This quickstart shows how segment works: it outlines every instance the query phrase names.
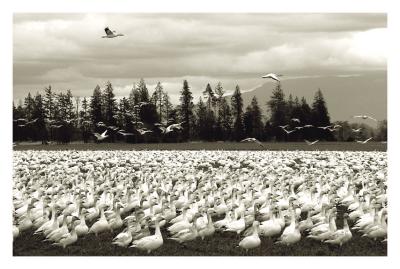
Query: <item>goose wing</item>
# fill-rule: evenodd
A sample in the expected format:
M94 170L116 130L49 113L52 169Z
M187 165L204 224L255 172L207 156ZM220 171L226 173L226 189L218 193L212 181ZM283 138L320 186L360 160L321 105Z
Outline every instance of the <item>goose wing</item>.
M104 29L107 35L113 35L113 32L107 27Z

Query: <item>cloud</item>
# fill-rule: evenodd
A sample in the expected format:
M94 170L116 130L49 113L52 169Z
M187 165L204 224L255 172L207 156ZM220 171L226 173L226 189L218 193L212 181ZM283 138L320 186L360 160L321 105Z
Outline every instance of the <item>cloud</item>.
M183 79L187 78L197 98L208 82L215 84L220 80L231 90L238 83L244 89L252 88L260 83L259 76L266 72L280 72L289 76L312 75L320 75L326 72L352 73L365 70L386 69L386 15L382 14L128 14L15 14L14 22L14 97L21 98L29 90L40 90L48 84L64 89L69 88L76 94L89 96L95 86L109 80L116 86L116 90L124 94L135 81L142 77L152 85L161 81L173 96L178 96ZM124 37L113 39L101 39L105 25L126 35Z

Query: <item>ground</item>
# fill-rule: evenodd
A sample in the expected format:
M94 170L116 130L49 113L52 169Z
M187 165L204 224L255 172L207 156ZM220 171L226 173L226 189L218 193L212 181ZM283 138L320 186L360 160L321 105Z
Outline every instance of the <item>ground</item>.
M387 256L387 244L367 238L361 237L357 234L353 232L353 238L347 243L341 247L322 243L302 237L301 241L291 246L280 245L274 244L274 239L262 238L261 246L246 253L246 251L237 246L239 242L236 233L224 232L218 232L209 238L205 238L203 241L199 238L194 241L188 243L184 246L174 241L166 239L166 232L163 231L164 244L157 250L149 254L152 256L243 256L247 255L258 256ZM112 240L119 232L99 234L97 238L94 234L89 234L79 240L74 244L65 249L52 245L48 242L43 242L43 237L40 235L33 235L33 231L26 231L15 240L13 246L13 255L16 256L122 256L147 256L147 253L133 248L123 248L111 244Z
M187 143L165 143L143 144L111 143L90 143L86 144L82 143L58 144L44 145L36 143L20 143L13 148L15 150L318 150L341 151L345 150L354 151L387 151L387 145L380 142L370 142L365 144L361 144L353 142L319 142L313 145L309 146L304 142L276 143L263 143L264 147L262 147L255 143L220 142L189 142Z

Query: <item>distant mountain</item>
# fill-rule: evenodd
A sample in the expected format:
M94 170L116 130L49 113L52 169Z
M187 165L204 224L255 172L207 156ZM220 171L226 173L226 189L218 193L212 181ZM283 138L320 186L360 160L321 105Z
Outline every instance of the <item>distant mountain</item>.
M376 71L363 74L336 76L310 77L287 79L281 80L281 85L286 98L291 94L300 98L304 96L311 107L316 90L320 88L324 96L331 119L331 121L344 120L349 120L354 115L365 114L370 115L379 120L387 119L387 80L385 71ZM272 92L276 85L274 81L267 81L262 85L252 90L242 90L242 95L244 102L244 109L250 103L253 96L257 97L259 105L262 107L264 116L267 111L266 101L270 100Z

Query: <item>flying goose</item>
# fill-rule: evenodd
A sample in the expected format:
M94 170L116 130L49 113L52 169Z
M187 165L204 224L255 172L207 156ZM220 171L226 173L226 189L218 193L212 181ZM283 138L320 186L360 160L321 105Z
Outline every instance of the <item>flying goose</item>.
M102 36L102 38L114 38L120 36L125 36L122 34L116 34L116 32L114 31L112 31L108 28L110 27L107 27L104 29L107 35L106 36Z
M317 143L318 142L320 141L318 140L316 140L311 142L307 140L304 140L309 146Z
M98 141L101 141L108 137L108 135L106 135L107 131L108 130L104 131L101 135L98 133L94 133L94 134Z
M357 140L356 141L356 142L361 144L365 144L373 138L374 137L371 137L363 141Z
M262 76L262 78L270 78L276 81L280 82L280 80L281 79L277 78L283 76L279 74L279 75L273 73L269 73L269 74Z
M262 147L264 147L264 146L260 141L255 138L246 138L240 141L241 142L252 142L256 143Z
M370 116L366 115L357 115L352 117L356 118L369 119L376 121L378 121L376 119Z

